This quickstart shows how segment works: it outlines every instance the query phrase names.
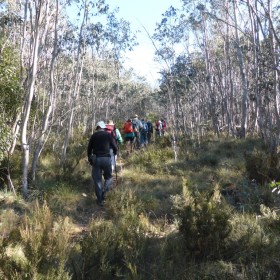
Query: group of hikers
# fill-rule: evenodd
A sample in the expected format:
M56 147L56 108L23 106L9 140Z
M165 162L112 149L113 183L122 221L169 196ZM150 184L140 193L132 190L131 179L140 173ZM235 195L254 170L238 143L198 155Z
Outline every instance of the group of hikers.
M154 129L152 122L148 119L147 121L143 118L140 120L136 114L132 119L128 119L123 126L123 131L126 144L127 153L132 152L133 148L139 149L146 146L151 142ZM155 124L156 137L157 136L163 136L166 130L166 121L163 119L159 119Z
M92 167L92 176L94 184L96 197L97 197L97 204L101 206L104 205L105 195L110 189L112 185L112 175L115 170L116 172L116 164L118 148L118 144L123 144L123 139L121 133L112 120L106 122L100 120L96 125L96 131L90 138L87 150L88 161ZM154 127L151 121L143 118L140 120L136 114L134 117L127 120L124 124L122 129L126 146L127 153L132 152L134 148L139 149L148 145L152 140L152 136L154 131ZM160 137L164 135L166 131L166 121L163 119L158 119L155 124L155 133L156 137ZM104 186L102 182L102 174L104 178Z

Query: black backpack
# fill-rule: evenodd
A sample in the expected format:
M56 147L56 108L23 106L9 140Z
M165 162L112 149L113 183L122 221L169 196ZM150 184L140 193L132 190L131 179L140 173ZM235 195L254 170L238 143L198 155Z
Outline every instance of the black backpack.
M153 131L153 127L151 122L147 122L148 132L152 133Z

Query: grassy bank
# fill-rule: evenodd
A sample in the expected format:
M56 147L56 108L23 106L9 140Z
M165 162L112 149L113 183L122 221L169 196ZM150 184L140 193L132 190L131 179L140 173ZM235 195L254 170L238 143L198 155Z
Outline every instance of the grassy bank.
M33 200L29 202L14 197L8 192L1 192L1 220L0 229L1 237L0 278L9 279L179 279L277 279L280 267L279 251L280 247L279 239L280 225L278 210L280 205L277 194L272 193L268 185L279 173L278 157L267 153L265 148L258 140L208 140L199 144L189 141L180 144L178 162L173 162L173 150L167 146L168 141L162 139L161 143L135 153L127 157L120 155L118 178L114 189L109 193L104 208L96 205L90 174L90 169L85 160L80 160L68 175L58 174L46 158L44 163L48 168L41 167L41 177L32 193Z

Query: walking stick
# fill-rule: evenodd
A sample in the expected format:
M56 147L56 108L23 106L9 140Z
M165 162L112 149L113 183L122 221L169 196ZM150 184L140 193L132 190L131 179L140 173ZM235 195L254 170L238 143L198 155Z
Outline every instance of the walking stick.
M117 167L116 156L114 156L115 160L115 167L116 181L116 186L117 184L117 178L118 180L117 175Z

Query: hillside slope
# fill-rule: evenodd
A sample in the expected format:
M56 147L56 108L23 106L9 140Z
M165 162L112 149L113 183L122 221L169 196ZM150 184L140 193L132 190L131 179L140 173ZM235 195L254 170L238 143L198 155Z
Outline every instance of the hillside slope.
M2 193L1 226L1 279L173 279L276 279L279 272L279 237L280 225L278 211L279 199L262 180L273 175L272 168L267 168L273 161L257 140L208 140L198 145L190 141L180 144L179 160L174 163L172 150L169 146L168 138L163 138L159 142L128 156L121 149L118 162L118 171L113 190L108 194L104 207L96 205L90 174L90 167L85 160L80 162L68 180L62 178L54 180L48 179L33 194L34 201L26 202L7 193Z

